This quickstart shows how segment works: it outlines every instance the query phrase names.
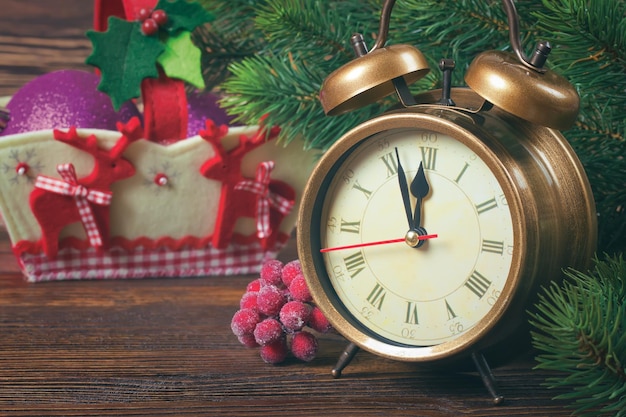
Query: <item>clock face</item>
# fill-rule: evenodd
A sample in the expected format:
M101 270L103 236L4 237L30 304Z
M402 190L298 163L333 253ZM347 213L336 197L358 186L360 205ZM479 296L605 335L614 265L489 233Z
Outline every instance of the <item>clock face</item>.
M360 141L341 157L326 176L323 196L318 204L319 246L313 245L313 250L330 250L318 255L337 305L350 322L374 339L401 346L435 346L457 339L481 322L499 302L511 271L514 243L513 219L503 189L491 169L470 147L446 134L413 128L385 130ZM404 241L411 226L409 216L415 216L415 206L420 205L418 224L421 228L419 234L428 236L415 248ZM408 195L410 210L405 207L398 177L403 171L409 186L415 181L421 183L421 191Z

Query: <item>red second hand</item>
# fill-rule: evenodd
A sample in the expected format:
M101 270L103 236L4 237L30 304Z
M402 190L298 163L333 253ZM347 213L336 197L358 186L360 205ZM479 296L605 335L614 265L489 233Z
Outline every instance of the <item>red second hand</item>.
M386 240L371 242L340 246L320 249L321 254L322 253L341 250L364 247L388 244L403 242L405 241L405 238L400 238L396 239ZM438 234L431 234L429 235L423 235L418 237L418 240L424 240L438 237Z

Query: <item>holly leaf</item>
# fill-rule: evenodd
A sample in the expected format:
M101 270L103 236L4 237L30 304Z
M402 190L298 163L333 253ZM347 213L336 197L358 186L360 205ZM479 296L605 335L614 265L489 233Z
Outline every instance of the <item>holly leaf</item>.
M147 36L142 33L140 23L136 21L129 22L116 17L110 17L108 21L108 28L106 32L87 31L87 36L93 44L93 52L85 62L98 68L101 72L101 80L98 86L99 90L109 95L117 111L125 101L141 96L141 83L144 78L158 78L158 70L156 66L157 59L163 52L165 48L157 36Z
M171 33L175 33L181 30L192 31L197 27L210 21L214 20L214 16L198 3L185 0L160 0L153 10L161 9L167 13L168 20L164 28Z
M181 79L191 84L200 89L204 89L205 85L202 74L201 67L201 51L195 46L191 40L191 33L188 31L182 31L176 35L170 35L165 43L165 51L158 57L158 62L162 67L165 73L168 77Z

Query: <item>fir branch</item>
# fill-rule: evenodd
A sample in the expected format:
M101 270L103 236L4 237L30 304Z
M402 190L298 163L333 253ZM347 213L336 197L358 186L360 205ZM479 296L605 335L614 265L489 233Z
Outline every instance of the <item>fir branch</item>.
M560 285L554 283L541 294L535 312L531 313L530 323L537 330L531 332L534 347L540 351L537 368L558 371L559 375L547 378L546 385L551 388L568 387L570 391L555 398L573 400L572 406L577 414L584 416L613 415L617 417L626 416L626 316L624 312L626 305L626 262L619 256L596 261L595 269L589 274L570 270L566 272L568 279Z
M281 141L288 143L294 140L303 140L305 150L330 146L329 140L342 136L349 129L380 110L375 108L373 112L366 109L339 118L326 118L319 103L319 91L325 74L315 73L312 68L290 54L286 57L258 56L230 66L234 76L221 85L227 92L237 91L239 94L228 94L220 101L225 109L236 109L237 121L245 123L257 123L262 117L267 125L276 125L281 127Z

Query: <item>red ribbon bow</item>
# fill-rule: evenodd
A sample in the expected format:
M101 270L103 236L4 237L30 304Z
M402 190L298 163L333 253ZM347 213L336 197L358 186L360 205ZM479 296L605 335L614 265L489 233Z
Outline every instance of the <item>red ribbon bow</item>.
M272 161L260 162L257 167L255 180L244 180L235 185L235 189L249 191L258 195L256 210L257 212L257 236L260 238L266 238L271 234L270 221L270 210L271 206L277 209L281 214L285 215L290 212L295 202L275 193L270 192L269 188L270 180L270 174L276 164Z
M74 197L82 223L92 246L102 246L103 242L94 217L93 212L89 203L101 205L110 205L113 193L104 191L91 190L78 183L76 173L72 163L57 165L57 172L62 176L63 180L40 175L36 178L35 187L49 191L58 194Z

